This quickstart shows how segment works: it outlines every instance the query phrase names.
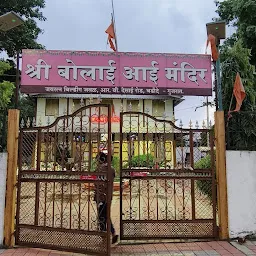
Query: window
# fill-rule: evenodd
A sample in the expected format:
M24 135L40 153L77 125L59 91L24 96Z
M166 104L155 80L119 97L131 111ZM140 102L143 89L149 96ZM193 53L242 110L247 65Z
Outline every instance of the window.
M163 101L157 100L153 100L152 103L152 112L153 116L158 117L163 117L165 110L165 102Z
M101 103L104 104L110 104L113 108L113 100L109 99L103 99ZM108 116L108 108L106 107L102 107L100 111L101 111L101 115L105 115Z
M73 112L74 112L81 108L81 99L73 99L73 104L72 108Z
M128 113L130 111L137 112L139 109L139 100L127 100L127 109Z
M108 104L112 105L113 104L113 100L111 99L103 99L101 103L104 104Z
M46 99L45 115L48 116L58 116L59 112L59 100L57 99Z

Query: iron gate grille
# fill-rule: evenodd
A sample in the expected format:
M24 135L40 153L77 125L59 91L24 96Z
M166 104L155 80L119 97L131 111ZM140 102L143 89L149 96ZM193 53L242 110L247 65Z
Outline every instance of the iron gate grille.
M20 132L17 210L16 237L16 244L35 247L48 248L104 255L110 255L110 224L106 231L99 231L99 214L94 193L94 186L99 184L107 186L111 178L105 173L99 172L95 158L100 149L104 148L111 152L111 127L110 118L111 114L110 105L97 104L83 107L73 114L57 118L53 124L45 127L22 128ZM110 202L106 213L110 216ZM108 167L111 160L109 154L108 161ZM109 203L109 191L106 196Z
M133 112L121 113L120 136L121 134L120 177L121 196L120 205L120 221L121 239L148 239L187 238L212 238L217 237L216 214L216 196L215 179L213 134L211 130L203 129L184 129L176 127L171 121L157 119L145 113Z

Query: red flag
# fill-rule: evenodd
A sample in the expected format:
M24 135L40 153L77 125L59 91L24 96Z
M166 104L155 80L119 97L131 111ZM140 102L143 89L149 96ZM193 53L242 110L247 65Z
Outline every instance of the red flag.
M113 39L115 39L115 35L114 28L113 20L110 25L105 32L108 34L108 41L110 45L110 48L114 51L116 51L116 48L112 40Z
M215 35L214 37L211 33L210 35L209 33L206 46L206 50L207 52L207 48L210 42L211 47L212 57L212 58L214 61L218 61L217 60L219 56L218 51L216 45L216 40Z
M241 111L240 110L242 103L246 96L245 90L240 76L239 73L237 73L235 82L234 86L233 93L236 99L236 107L234 111L235 112Z

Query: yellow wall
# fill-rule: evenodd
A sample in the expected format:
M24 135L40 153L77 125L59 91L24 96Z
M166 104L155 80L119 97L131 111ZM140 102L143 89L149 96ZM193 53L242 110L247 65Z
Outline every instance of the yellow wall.
M150 154L155 157L155 143L152 141L146 141L148 142L143 141L137 142L139 141L134 141L134 156L146 154ZM173 167L175 164L175 145L176 144L171 141L166 141L165 143L164 150L165 158L167 163L172 165ZM54 153L53 144L47 146L49 156L47 160L46 157L46 148L44 143L42 143L41 146L41 162L43 162L47 161L48 163L53 162L54 162ZM128 161L129 153L128 142L124 140L122 147L122 161L124 162ZM80 145L82 145L83 158L84 162L89 160L89 143L84 142ZM120 143L116 140L113 144L113 156L120 157L119 151L119 147ZM92 156L93 160L96 156L98 151L98 143L92 143ZM74 141L73 146L73 154L71 154L71 158L75 159L76 147L77 144Z
M37 98L36 126L45 126L54 122L58 116L62 116L67 113L69 109L68 114L72 114L77 108L77 99L73 99L59 98L59 110L54 111L56 115L46 116L46 98ZM114 99L110 101L112 101L114 106L116 116L120 116L120 111L128 111L130 102L135 105L138 105L133 107L133 110L140 111L138 112L143 112L143 100L128 100L124 99L123 101L120 99ZM166 120L173 120L173 99L169 99L164 101ZM153 100L144 100L144 110L147 110L149 115L155 116L161 119L161 118L154 107L157 104L152 104ZM120 123L112 123L112 132L116 133L120 133ZM87 99L83 102L87 105L92 104L97 104L97 98L92 102ZM137 122L139 118L132 118L132 122ZM142 118L140 118L139 122L142 122ZM134 127L134 132L136 129ZM130 120L129 118L125 119Z

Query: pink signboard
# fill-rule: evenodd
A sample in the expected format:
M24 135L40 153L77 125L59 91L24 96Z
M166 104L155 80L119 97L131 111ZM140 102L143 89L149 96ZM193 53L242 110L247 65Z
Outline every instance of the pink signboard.
M46 93L69 94L113 94L136 95L187 95L208 96L212 95L211 60L211 55L181 54L149 53L104 52L70 51L23 50L22 57L21 93Z

